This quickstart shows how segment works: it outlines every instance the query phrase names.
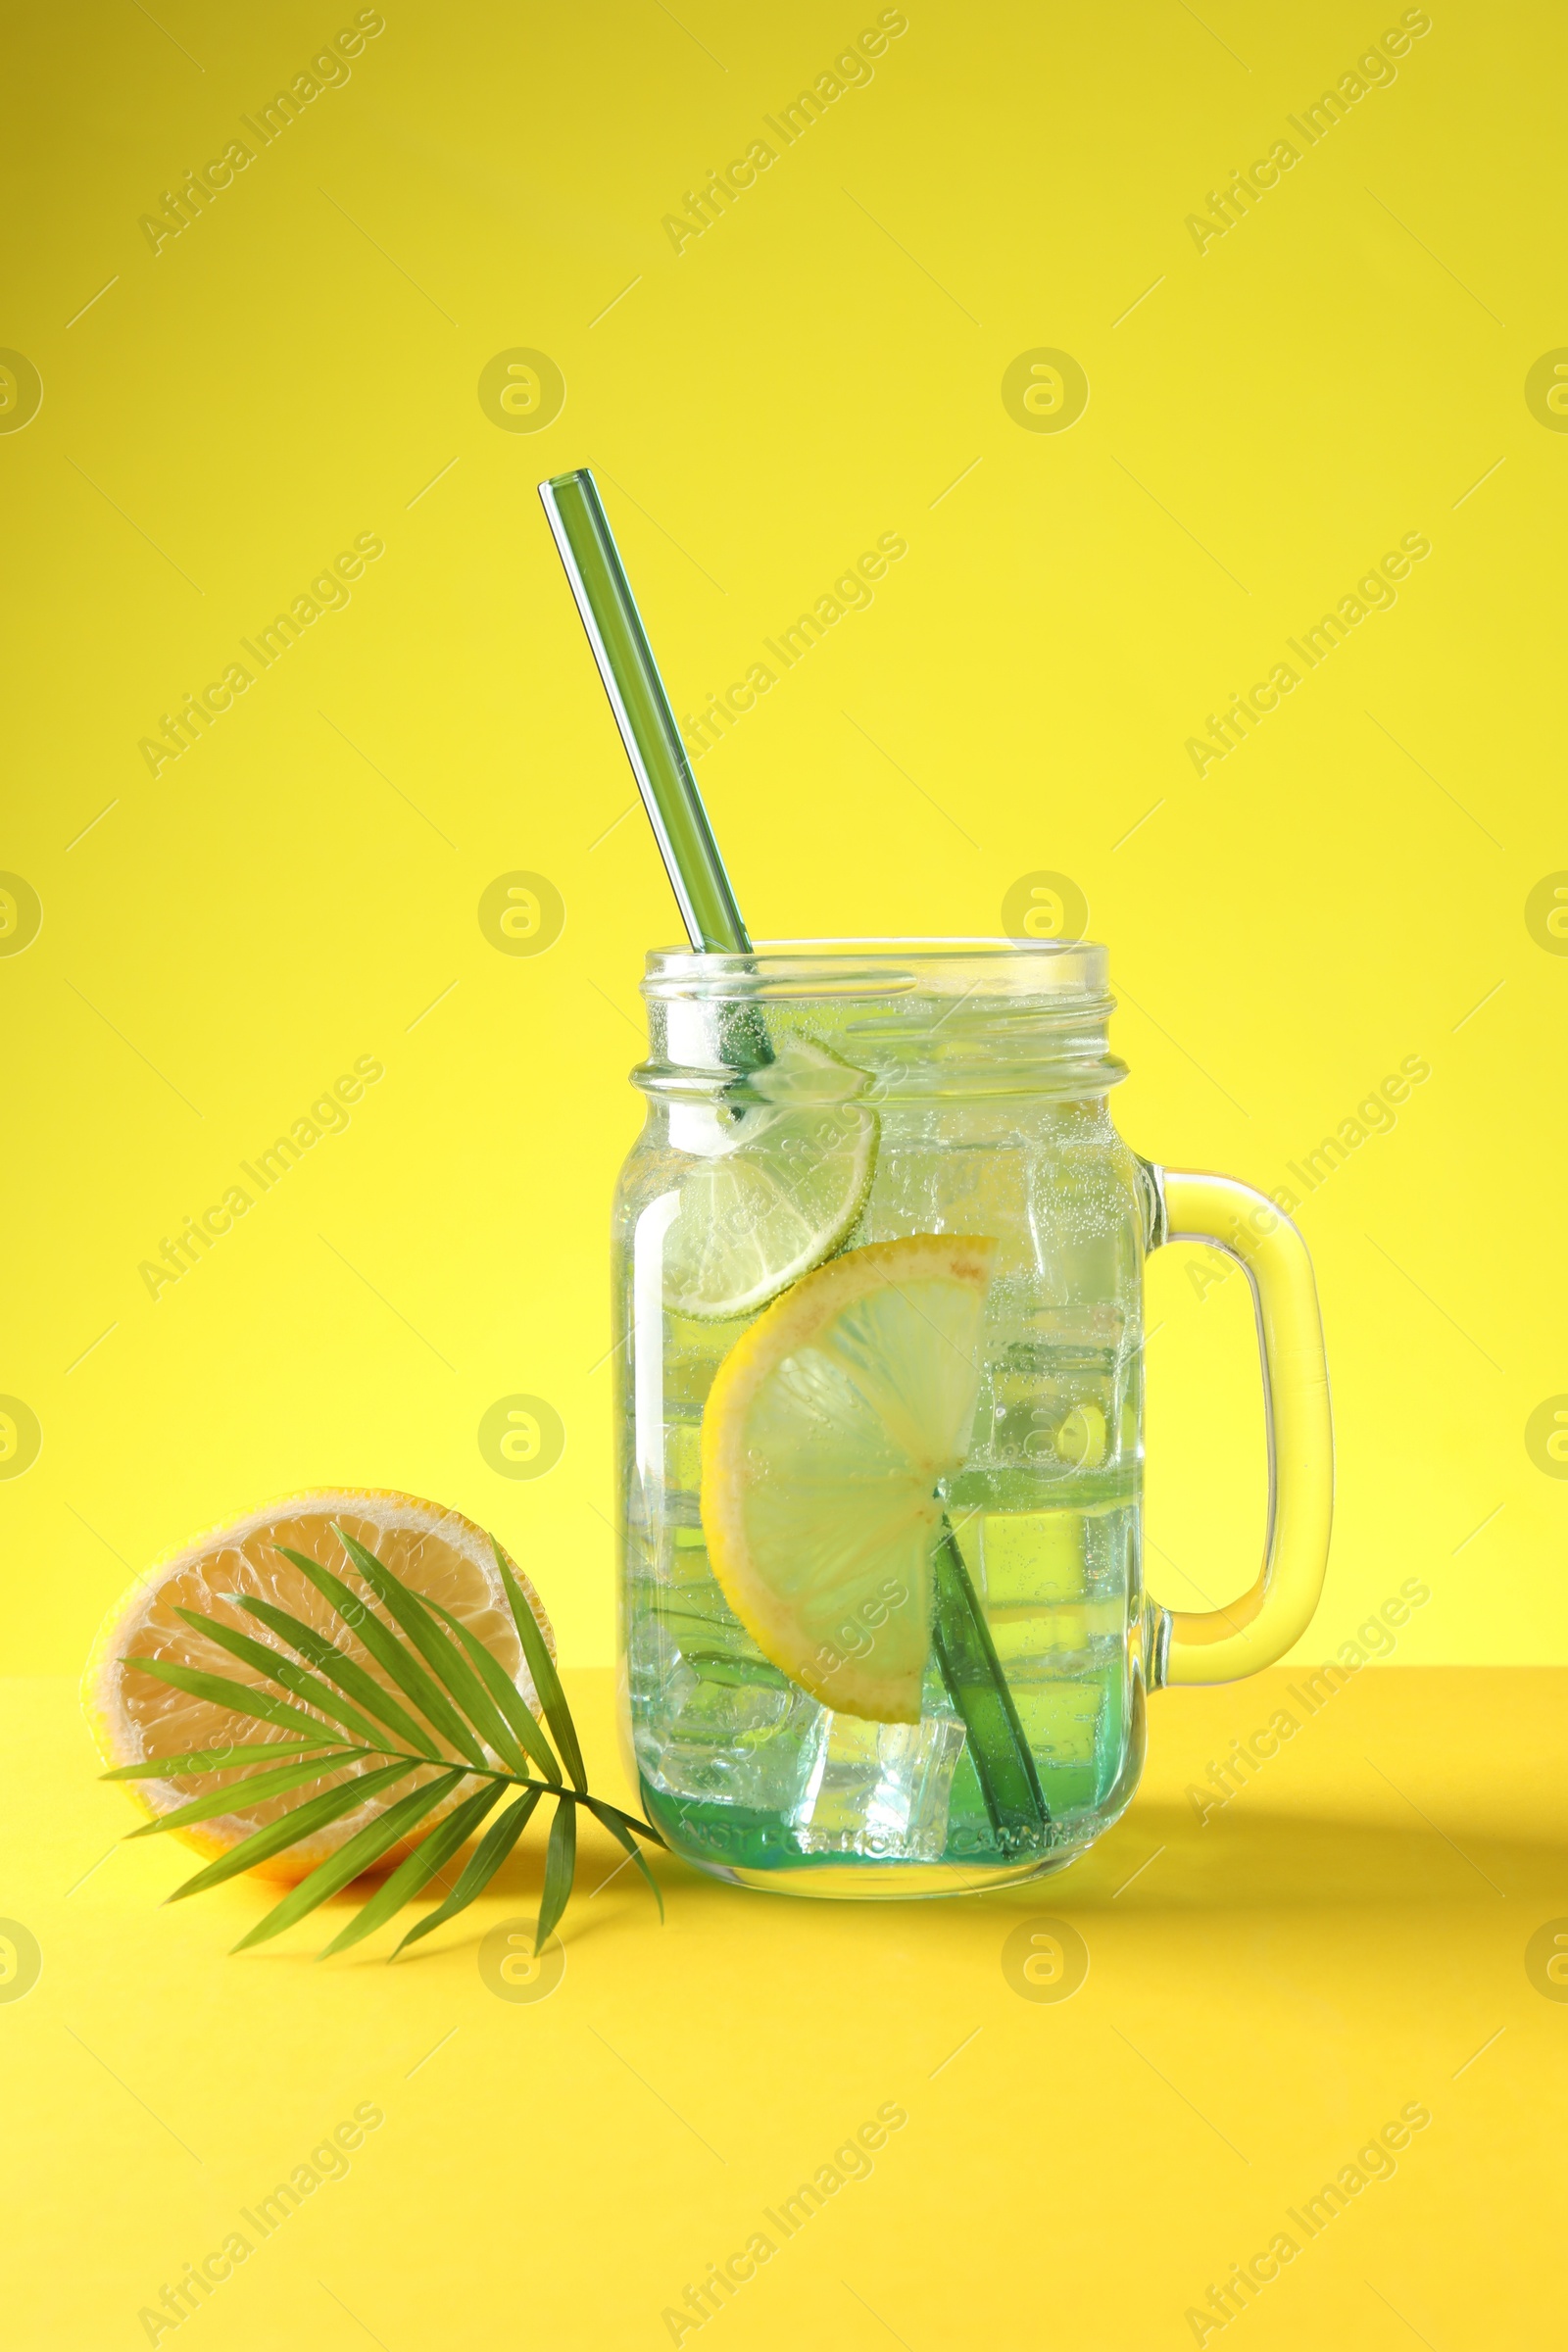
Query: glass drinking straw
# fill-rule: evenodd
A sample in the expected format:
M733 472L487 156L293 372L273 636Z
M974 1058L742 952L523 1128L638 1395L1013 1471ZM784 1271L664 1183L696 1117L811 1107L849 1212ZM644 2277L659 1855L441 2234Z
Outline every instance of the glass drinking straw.
M752 947L592 474L584 468L540 483L540 495L693 949L747 956Z
M592 473L584 467L544 481L538 489L692 947L700 952L749 956L752 946ZM1037 1852L1050 1842L1050 1815L1028 1744L950 1520L945 1514L934 1559L936 1597L934 1642L943 1679L962 1719L990 1820L1004 1851ZM747 1023L739 1056L755 1066L773 1058L759 1015Z

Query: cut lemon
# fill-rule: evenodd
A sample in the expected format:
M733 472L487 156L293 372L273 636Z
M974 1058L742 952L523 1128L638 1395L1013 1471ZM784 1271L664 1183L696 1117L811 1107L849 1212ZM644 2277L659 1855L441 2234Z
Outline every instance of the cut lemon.
M753 1101L729 1129L714 1128L718 1149L699 1161L680 1185L677 1209L664 1239L663 1302L673 1311L704 1320L722 1320L753 1311L839 1249L860 1214L874 1175L878 1136L877 1113L854 1098L868 1085L864 1075L810 1040L786 1040L772 1062L749 1075L743 1089Z
M712 1569L730 1604L768 1659L825 1705L881 1722L917 1723L932 1624L932 1549L944 1507L937 1489L962 1466L975 1411L985 1298L997 1246L990 1238L920 1235L855 1250L800 1281L757 1321L722 1361L703 1420L701 1509Z
M399 1493L357 1491L315 1491L269 1503L190 1543L156 1565L107 1613L83 1684L83 1702L106 1764L115 1767L238 1742L285 1741L289 1734L181 1691L123 1662L140 1657L166 1659L271 1690L261 1673L205 1640L176 1613L182 1607L217 1619L290 1656L270 1631L225 1596L235 1593L270 1601L325 1636L386 1689L394 1686L318 1592L277 1547L288 1546L325 1566L368 1603L370 1592L331 1527L334 1520L416 1592L442 1604L493 1652L536 1715L540 1710L487 1535L457 1512ZM377 1798L334 1820L320 1835L259 1866L259 1875L291 1882L302 1878L385 1808ZM299 1801L291 1795L255 1802L173 1835L214 1859ZM214 1777L172 1776L121 1784L155 1819L214 1788ZM321 1788L375 1768L381 1758L322 1773ZM514 1569L553 1652L554 1635L528 1580ZM400 1845L376 1867L387 1867L409 1849ZM385 1801L407 1792L399 1784Z

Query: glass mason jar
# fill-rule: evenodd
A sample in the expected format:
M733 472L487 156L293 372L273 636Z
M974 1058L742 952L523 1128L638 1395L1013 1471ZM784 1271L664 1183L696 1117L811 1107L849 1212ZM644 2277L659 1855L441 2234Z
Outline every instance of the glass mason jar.
M1273 1662L1301 1635L1316 1605L1326 1559L1333 1478L1327 1382L1313 1275L1299 1235L1265 1197L1233 1180L1162 1170L1131 1152L1111 1122L1107 1097L1126 1069L1108 1051L1106 951L1093 944L897 940L769 944L748 956L662 950L647 957L650 1056L633 1074L648 1112L619 1183L614 1223L623 1729L646 1815L692 1864L750 1886L810 1894L927 1895L1015 1883L1067 1864L1113 1822L1133 1795L1145 1754L1145 1693L1170 1683L1229 1681ZM760 1648L714 1575L704 1524L703 1420L715 1375L769 1301L734 1313L689 1312L692 1220L721 1220L756 1167L837 1148L854 1117L876 1139L867 1180L822 1256L918 1235L987 1237L995 1244L985 1295L973 1426L931 1508L960 1561L936 1598L961 1619L956 1645L937 1624L914 1721L879 1721L825 1704ZM1141 1544L1144 1259L1168 1238L1203 1239L1242 1263L1254 1295L1269 1439L1270 1507L1262 1572L1247 1597L1212 1613L1171 1612L1145 1594ZM819 1124L767 1099L760 1072L798 1067L803 1051L838 1078ZM965 1642L989 1719L953 1663ZM998 1799L1012 1769L1025 1776L1023 1811ZM711 1237L716 1254L751 1246L741 1231ZM846 1652L875 1638L858 1623L845 1629Z

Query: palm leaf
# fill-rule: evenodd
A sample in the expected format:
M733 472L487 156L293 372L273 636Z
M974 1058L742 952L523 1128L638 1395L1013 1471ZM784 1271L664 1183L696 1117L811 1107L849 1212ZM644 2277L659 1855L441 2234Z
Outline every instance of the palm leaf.
M374 1745L383 1745L381 1729L318 1677L247 1634L196 1611L180 1608L175 1612L194 1630L293 1695L344 1726L349 1732Z
M423 1747L437 1754L429 1735L359 1662L338 1649L330 1639L270 1602L234 1595L235 1600L318 1668L362 1707L411 1747ZM303 1555L289 1554L298 1561Z
M414 1769L423 1759L410 1759L359 1777L297 1807L272 1824L259 1830L173 1890L167 1900L172 1902L212 1887L301 1841Z
M404 1859L336 1937L317 1956L323 1960L363 1939L394 1916L464 1844L502 1796L505 1785L495 1782L479 1789L430 1831L427 1837Z
M538 1804L543 1791L531 1788L520 1794L488 1831L453 1889L440 1905L407 1932L391 1956L395 1959L404 1948L426 1936L466 1907L482 1891L516 1843Z
M409 1792L366 1826L301 1882L231 1948L234 1952L274 1937L349 1884L399 1840L451 1792L466 1776L466 1768L460 1765Z
M131 1840L181 1828L217 1816L243 1811L253 1804L319 1778L342 1763L355 1760L367 1754L364 1749L339 1749L249 1776L236 1783L209 1792L128 1834Z
M334 1740L340 1736L314 1716L306 1715L257 1689L226 1678L183 1666L174 1661L158 1658L129 1657L122 1662L181 1690L245 1717L276 1724L288 1730L327 1733Z
M667 1849L667 1842L656 1826L639 1816L627 1813L622 1809L585 1793L577 1800L586 1805L613 1832L616 1823L662 1848Z
M576 1858L576 1806L564 1797L558 1799L547 1849L545 1875L534 1943L535 1956L542 1951L564 1910L571 1891Z
M585 1800L594 1817L615 1838L638 1868L654 1893L662 1923L665 1915L661 1887L624 1819L615 1808L590 1798Z
M115 1768L106 1779L170 1779L243 1766L244 1776L210 1789L135 1833L138 1837L187 1827L299 1790L353 1762L377 1767L309 1795L177 1886L170 1901L215 1886L318 1835L346 1814L368 1804L373 1816L269 1911L234 1948L266 1942L309 1914L407 1838L470 1777L482 1784L435 1823L325 1947L322 1956L349 1948L391 1919L461 1848L510 1791L512 1800L488 1827L449 1894L401 1937L394 1956L465 1909L487 1887L547 1793L555 1797L534 1947L542 1950L567 1907L575 1877L578 1805L585 1805L638 1865L663 1911L661 1891L637 1841L665 1842L654 1826L589 1793L580 1741L545 1636L498 1542L495 1556L549 1738L500 1661L451 1610L414 1591L340 1526L334 1531L386 1618L330 1570L297 1550L279 1547L359 1640L401 1699L324 1633L267 1600L228 1596L285 1646L280 1651L217 1619L182 1609L185 1623L304 1706L244 1682L158 1657L127 1657L123 1664L212 1705L289 1735L286 1739L207 1747ZM394 1799L390 1791L413 1773L422 1777Z
M286 1553L331 1603L345 1624L356 1634L374 1660L449 1744L463 1750L463 1726L417 1660L367 1603L329 1570L291 1549ZM482 1762L482 1757L475 1748L471 1761ZM420 1737L428 1744L427 1734Z
M463 1644L471 1662L513 1733L548 1780L561 1781L561 1767L528 1705L498 1659L462 1621L428 1595L424 1604L436 1613Z
M334 1530L365 1578L443 1687L444 1692L464 1714L465 1725L494 1721L505 1744L509 1744L506 1727L467 1661L454 1648L420 1596L391 1574L368 1548L334 1523ZM473 1760L483 1762L482 1751Z
M587 1781L580 1746L567 1703L542 1632L499 1544L492 1538L496 1560L513 1612L528 1668L557 1746L577 1790L586 1790Z
M456 1650L435 1620L436 1603L402 1587L370 1553L364 1556L413 1612L407 1626L433 1670L439 1674L453 1702L508 1766L526 1777L527 1764L497 1702L466 1657ZM439 1615L460 1632L465 1631L448 1611L440 1610ZM472 1642L477 1654L495 1664L481 1644ZM405 1622L402 1612L389 1600L401 1623Z
M280 1741L193 1750L122 1766L100 1775L101 1780L115 1782L141 1779L172 1779L255 1763L279 1763L288 1757L338 1744L338 1738L323 1726L320 1737L311 1741Z

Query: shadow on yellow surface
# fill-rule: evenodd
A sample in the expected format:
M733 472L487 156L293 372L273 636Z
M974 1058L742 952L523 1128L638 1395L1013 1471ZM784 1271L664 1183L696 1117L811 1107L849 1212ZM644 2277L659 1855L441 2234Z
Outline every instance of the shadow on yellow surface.
M0 1908L41 1956L36 1981L0 2007L14 2166L8 2205L64 2286L64 2328L39 2306L18 2342L128 2341L138 2309L237 2228L255 2259L201 2322L217 2352L338 2352L347 2305L390 2346L479 2339L515 2317L517 2230L554 2256L527 2277L540 2341L576 2352L660 2340L665 2304L760 2228L780 2258L723 2324L737 2346L870 2345L882 2312L910 2347L1040 2340L1028 2269L992 2274L982 2338L953 2244L1036 2242L1044 2197L1074 2262L1052 2286L1065 2345L1175 2346L1227 2268L1288 2230L1302 2253L1246 2325L1262 2352L1397 2341L1400 2314L1438 2348L1529 2339L1545 2282L1529 2270L1550 2117L1560 2111L1568 2003L1548 1957L1564 1919L1565 1676L1545 1670L1391 1669L1357 1676L1312 1713L1287 1673L1153 1702L1145 1787L1105 1841L1072 1869L1007 1893L926 1903L805 1902L746 1893L662 1858L667 1925L603 1832L587 1831L554 1979L525 1978L545 1842L535 1831L481 1901L390 1968L391 1932L318 1969L351 1896L271 1945L227 1957L276 1891L242 1881L169 1907L192 1860L165 1838L125 1845L134 1817L120 1790L97 1782L89 1737L64 1681L5 1686ZM332 2125L361 2111L384 2116L352 2169L261 2244L247 2217ZM769 2218L863 2120L889 2108L908 2117L862 2181L787 2238ZM1291 2217L1412 2101L1434 2124L1320 2238ZM595 1788L624 1797L608 1670L565 1675ZM1476 2235L1512 2250L1507 2326L1461 2325ZM421 2250L439 2240L493 2247L465 2279L461 2338L453 2334L451 2270ZM80 2210L97 2215L92 2263L67 2260ZM552 2154L517 2197L520 2146ZM1142 2214L1139 2264L1127 2264L1123 2216ZM1222 1804L1210 1768L1230 1757L1234 1793ZM585 2211L620 2216L608 2250Z
M1434 1826L1402 1827L1332 1816L1258 1810L1247 1820L1200 1828L1187 1806L1152 1803L1140 1806L1122 1827L1122 1836L1055 1881L994 1898L1010 1905L1048 1890L1069 1909L1108 1910L1116 1902L1146 1912L1162 1909L1243 1910L1481 1903L1560 1882L1567 1854L1562 1842L1547 1844L1501 1838L1468 1838L1462 1847ZM1133 1829L1157 1851L1159 1860L1123 1892L1128 1832Z

